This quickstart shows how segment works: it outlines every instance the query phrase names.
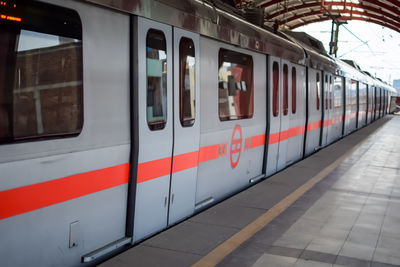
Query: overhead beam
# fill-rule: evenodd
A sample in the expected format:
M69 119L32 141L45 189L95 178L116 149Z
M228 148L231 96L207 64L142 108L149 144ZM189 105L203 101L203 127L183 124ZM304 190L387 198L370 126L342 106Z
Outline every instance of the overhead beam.
M351 18L350 16L343 16L338 19L339 20L343 21L356 20L363 21L372 23L380 25L391 29L400 33L400 29L392 25L390 25L378 20L367 18L355 17ZM291 30L293 30L302 26L303 26L314 23L326 21L331 20L329 17L321 17L323 18L319 18L310 20L296 24L287 27Z
M370 13L364 11L364 12L353 10L349 10L345 9L338 12L340 16L340 14L350 14L350 21L352 17L353 18L358 18L353 15L365 16L369 18L372 18L378 21L381 21L390 25L398 29L397 30L395 30L400 32L400 23L394 22L390 20L385 18L384 16L380 16ZM305 13L290 17L291 18L286 18L285 21L278 22L278 25L287 24L301 18L305 19L305 18L314 16L318 15L322 15L324 14L320 11L314 11L306 13Z
M380 14L390 18L396 22L397 20L398 22L398 17L390 13L388 13L380 9L362 4L348 3L332 1L325 1L323 6L337 6L348 7L359 8ZM288 12L296 11L300 11L304 9L321 7L321 3L308 3L306 4L296 5L280 11L271 14L265 17L266 22L267 21L275 19L275 18ZM340 10L328 10L331 12L336 13L340 13ZM400 11L398 15L400 16Z

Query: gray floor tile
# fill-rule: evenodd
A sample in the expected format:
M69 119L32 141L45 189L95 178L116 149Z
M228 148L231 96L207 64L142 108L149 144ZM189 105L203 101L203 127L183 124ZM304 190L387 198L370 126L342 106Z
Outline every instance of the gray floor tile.
M98 266L101 267L129 267L133 266L138 267L146 267L151 266L158 267L186 267L191 265L198 261L201 257L201 256L188 253L185 253L174 251L140 245L131 250L125 252L110 260Z
M310 244L306 247L306 250L308 250L325 253L336 255L338 254L345 242L345 239L341 240L332 238L326 238L322 237L318 237L313 239Z
M287 267L294 266L297 260L297 258L281 256L268 254L264 254L251 266L256 267L267 267L271 266L278 267Z
M278 240L274 242L274 246L287 247L289 248L304 249L307 247L314 237L314 236L310 234L295 233L291 233L289 234L285 234L278 239Z
M375 246L369 246L361 244L349 242L347 240L343 246L340 252L339 253L340 256L344 256L359 259L368 261L372 260L373 255L375 248Z
M232 227L240 229L244 227L257 218L267 210L240 206L226 202L223 202L189 219L189 221L208 224Z
M400 247L396 247L388 248L379 247L377 248L376 248L373 259L373 261L378 262L389 264L397 265L400 266Z
M205 255L221 243L237 232L237 229L207 224L196 223L196 222L185 221L178 226L180 227L175 227L163 232L152 238L142 243L147 246L162 248L201 255Z
M379 236L379 234L375 233L362 233L355 231L351 231L348 237L347 241L356 244L364 245L366 246L375 248L378 242Z

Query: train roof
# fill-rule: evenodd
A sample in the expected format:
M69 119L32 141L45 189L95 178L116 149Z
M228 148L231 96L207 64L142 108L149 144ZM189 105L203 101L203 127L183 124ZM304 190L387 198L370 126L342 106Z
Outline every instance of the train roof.
M151 1L145 0L122 0L118 1L112 0L85 0L85 1L143 17L192 31L208 37L229 43L244 48L283 58L298 64L305 64L306 56L303 49L297 44L285 38L253 24L238 16L229 11L225 11L206 1L196 0L155 0Z
M271 31L251 23L242 18L231 9L206 0L128 0L81 0L127 13L136 15L184 29L218 40L240 47L282 58L298 64L305 65L317 69L326 71L370 83L374 81L375 85L390 88L390 86L370 77L359 70L340 60L329 57L318 40L304 33L282 32L274 33Z

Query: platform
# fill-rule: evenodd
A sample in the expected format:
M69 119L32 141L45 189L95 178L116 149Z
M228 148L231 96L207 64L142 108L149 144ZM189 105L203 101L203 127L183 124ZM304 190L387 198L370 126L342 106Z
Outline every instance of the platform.
M400 141L399 136L400 116L387 116L323 149L304 160L295 164L275 175L199 214L153 237L101 264L102 267L123 266L248 266L400 266Z

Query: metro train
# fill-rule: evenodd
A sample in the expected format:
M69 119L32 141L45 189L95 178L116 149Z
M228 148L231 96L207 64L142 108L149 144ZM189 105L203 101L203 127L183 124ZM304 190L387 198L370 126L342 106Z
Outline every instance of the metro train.
M288 34L273 32L250 23L221 6L217 6L210 1L194 0L181 1L175 0L89 0L85 1L59 0L29 1L3 0L0 7L0 266L71 266L92 265L212 205L306 157L316 151L382 117L388 112L389 97L395 93L392 87L341 61L322 54Z

